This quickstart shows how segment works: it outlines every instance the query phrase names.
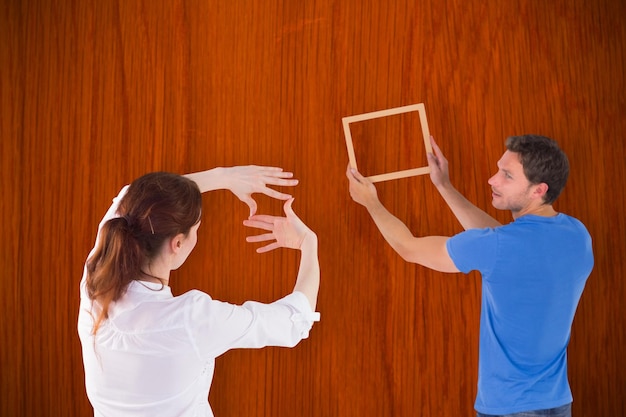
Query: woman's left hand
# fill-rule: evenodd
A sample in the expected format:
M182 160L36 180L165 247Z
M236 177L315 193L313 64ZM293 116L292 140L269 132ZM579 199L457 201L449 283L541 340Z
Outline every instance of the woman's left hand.
M281 200L288 200L293 196L278 191L268 187L268 185L283 186L294 186L298 184L298 180L293 178L293 173L284 171L279 167L271 167L250 165L248 166L238 166L226 168L227 188L235 194L239 199L250 207L250 218L256 213L257 207L257 203L252 197L252 193L261 193L273 198Z

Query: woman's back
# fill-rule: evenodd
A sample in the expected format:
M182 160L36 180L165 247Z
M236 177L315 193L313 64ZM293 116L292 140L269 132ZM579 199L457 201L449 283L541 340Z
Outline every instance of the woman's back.
M83 297L79 320L79 334L82 341L87 393L95 409L105 415L125 416L190 415L212 416L207 401L207 395L213 375L214 358L200 357L187 328L185 317L187 296L173 297L169 287L162 288L157 284L135 281L130 285L126 294L110 308L108 320L99 328L95 344L92 334L93 323L89 310L92 304L87 297Z

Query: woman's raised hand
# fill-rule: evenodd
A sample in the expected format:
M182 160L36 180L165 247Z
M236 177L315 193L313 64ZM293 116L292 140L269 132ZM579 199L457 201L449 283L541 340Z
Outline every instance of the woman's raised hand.
M306 237L315 237L315 234L298 217L292 209L293 198L289 198L284 205L285 217L266 215L254 215L243 222L245 226L262 229L270 232L254 236L249 236L245 239L249 242L262 242L273 241L265 246L258 248L256 252L261 253L267 252L282 247L296 249L300 249Z
M283 193L268 187L268 185L281 186L294 186L298 184L298 180L292 178L294 173L282 171L284 169L277 167L271 167L250 165L248 166L238 166L226 168L226 176L227 188L243 202L247 204L250 208L250 217L255 215L257 208L257 204L252 195L254 193L261 193L273 198L281 200L287 200L293 197L289 194Z

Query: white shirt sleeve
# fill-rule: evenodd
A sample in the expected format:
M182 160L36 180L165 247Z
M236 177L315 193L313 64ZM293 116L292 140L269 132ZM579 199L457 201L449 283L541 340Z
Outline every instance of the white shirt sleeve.
M109 208L104 216L101 220L98 227L98 236L96 240L96 247L100 233L100 230L107 221L113 218L118 217L117 211L121 200L127 192L129 185L125 185L120 191L117 196L112 199L112 204Z
M216 357L230 349L239 348L259 348L267 346L274 346L293 347L301 340L307 338L314 321L319 321L319 313L313 312L307 298L303 293L296 291L270 304L249 301L240 306L228 303L212 300L210 296L200 291L192 291L186 294L191 298L188 303L187 327L194 342L199 356L204 359Z
M94 246L88 255L87 260L92 256L96 249L101 238L101 234L100 232L104 224L109 220L118 216L117 212L120 202L122 198L126 193L128 189L129 185L125 185L120 191L117 196L112 199L112 204L107 211L104 216L101 220L98 226L97 236L95 241ZM83 275L81 281L81 288L83 288L85 284L86 276L86 262L83 269Z
M105 223L109 220L118 216L117 209L118 211L119 204L122 198L126 193L128 189L129 185L125 185L120 191L117 196L113 198L111 205L99 223L98 228L97 234L94 246L90 252L88 258L92 255L98 245L101 236L100 232Z

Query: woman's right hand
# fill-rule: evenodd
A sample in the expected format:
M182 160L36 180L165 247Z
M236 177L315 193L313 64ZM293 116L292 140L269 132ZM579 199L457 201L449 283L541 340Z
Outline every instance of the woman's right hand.
M301 249L305 240L316 240L317 238L314 232L309 229L295 213L292 208L293 198L290 198L284 205L285 217L266 215L255 215L251 217L243 222L245 226L262 229L270 232L254 236L248 236L245 241L252 242L265 242L274 240L275 241L257 249L257 253L264 253L282 247L294 249Z

